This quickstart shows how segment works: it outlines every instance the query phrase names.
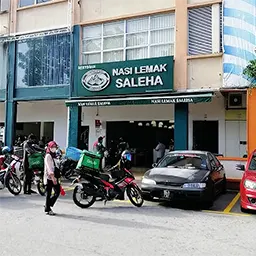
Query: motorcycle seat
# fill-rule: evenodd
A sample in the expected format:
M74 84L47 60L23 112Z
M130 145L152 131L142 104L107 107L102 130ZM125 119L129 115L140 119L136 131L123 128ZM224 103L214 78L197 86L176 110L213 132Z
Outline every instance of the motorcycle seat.
M110 178L111 178L109 174L106 173L102 173L98 176L105 181L109 182Z

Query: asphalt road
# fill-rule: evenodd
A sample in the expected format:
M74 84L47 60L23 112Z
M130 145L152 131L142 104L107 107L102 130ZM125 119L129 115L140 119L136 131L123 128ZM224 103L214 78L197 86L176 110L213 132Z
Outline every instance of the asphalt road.
M17 197L10 195L7 190L0 191L0 217L1 221L0 230L1 235L0 242L0 256L37 256L48 255L75 256L79 255L98 256L123 255L144 256L195 256L217 256L221 255L228 256L256 256L255 235L256 225L255 216L237 216L189 210L176 209L154 202L146 202L142 208L136 208L128 202L108 202L105 207L102 202L98 202L89 209L83 210L74 205L71 197L72 191L67 192L66 197L61 197L54 209L58 216L46 216L43 211L44 197L36 195L28 196L21 195Z

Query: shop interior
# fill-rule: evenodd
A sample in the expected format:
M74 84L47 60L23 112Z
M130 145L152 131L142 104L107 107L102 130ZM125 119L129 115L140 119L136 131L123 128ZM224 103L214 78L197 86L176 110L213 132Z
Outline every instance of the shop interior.
M22 142L29 134L33 133L38 139L39 140L43 138L41 137L45 137L45 141L47 142L53 140L54 134L54 122L17 122L16 125L16 142L20 136ZM4 123L0 123L0 127L4 127Z
M165 146L167 151L173 148L174 144L174 121L170 120L156 121L129 121L111 122L107 122L106 131L107 147L109 148L111 144L111 141L115 141L116 144L121 136L128 144L133 156L133 167L151 167L156 160L155 148L160 140Z

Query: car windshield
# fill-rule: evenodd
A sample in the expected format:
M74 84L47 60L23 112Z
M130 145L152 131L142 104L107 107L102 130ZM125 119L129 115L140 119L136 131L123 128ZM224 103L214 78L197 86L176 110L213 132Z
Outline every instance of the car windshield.
M182 154L169 154L162 159L158 164L157 167L160 168L170 167L179 168L190 168L204 170L208 170L207 162L207 158L206 155L202 154L184 154L180 153Z
M250 162L249 166L249 170L256 171L256 156L253 156Z

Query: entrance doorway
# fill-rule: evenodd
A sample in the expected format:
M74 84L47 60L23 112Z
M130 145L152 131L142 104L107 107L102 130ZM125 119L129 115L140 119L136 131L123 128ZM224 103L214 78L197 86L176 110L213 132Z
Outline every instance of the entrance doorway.
M166 146L166 150L170 150L169 149L171 142L174 138L174 128L173 124L169 121L135 121L137 122L130 121L126 121L122 122L107 122L106 132L107 146L109 148L111 144L111 141L113 141L117 144L120 137L122 137L129 145L129 147L133 155L133 167L151 167L153 162L155 162L156 158L154 149L155 149L159 140Z
M88 150L89 144L89 126L81 126L80 129L79 139L78 144L78 148L82 150Z
M219 146L219 126L218 121L193 121L193 149L198 150L208 151L213 153L218 154Z

